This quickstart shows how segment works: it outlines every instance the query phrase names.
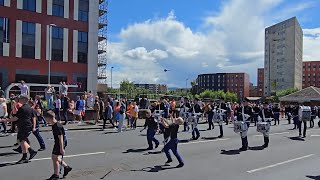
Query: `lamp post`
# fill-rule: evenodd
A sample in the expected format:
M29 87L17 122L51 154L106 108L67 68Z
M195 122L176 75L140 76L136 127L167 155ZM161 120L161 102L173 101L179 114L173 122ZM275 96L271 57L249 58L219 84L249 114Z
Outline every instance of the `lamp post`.
M48 85L52 84L51 83L51 67L52 51L52 27L56 27L56 25L54 24L49 24L49 36L48 41L49 39L49 44L48 48L49 48L48 66Z
M271 97L271 43L274 42L280 41L280 39L271 39L273 40L269 41L268 46L269 44L269 58L268 69L269 73L268 75L269 83L268 81L269 90L269 94Z
M112 82L112 71L114 67L112 65L111 70L111 90L113 85Z

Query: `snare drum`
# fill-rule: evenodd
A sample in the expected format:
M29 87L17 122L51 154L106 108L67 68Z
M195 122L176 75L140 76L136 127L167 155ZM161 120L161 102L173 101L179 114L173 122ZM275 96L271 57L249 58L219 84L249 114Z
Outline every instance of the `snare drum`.
M264 133L266 133L270 131L270 123L268 122L258 122L257 125L257 132Z
M248 128L247 123L246 123L242 121L235 121L234 124L234 132L237 133L243 132L248 130Z

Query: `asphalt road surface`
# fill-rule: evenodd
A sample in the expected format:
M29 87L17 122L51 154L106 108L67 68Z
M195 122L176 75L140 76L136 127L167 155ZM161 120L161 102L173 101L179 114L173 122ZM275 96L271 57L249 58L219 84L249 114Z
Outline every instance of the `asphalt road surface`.
M294 125L286 125L287 121L282 121L281 125L271 127L269 148L265 149L261 148L263 141L263 135L257 132L255 127L250 127L248 135L250 150L243 152L238 151L241 145L240 136L233 132L233 125L224 126L225 136L220 139L216 138L219 134L218 125L214 130L206 131L207 124L199 125L202 139L190 141L191 133L180 132L178 136L182 142L177 146L186 165L182 168L174 168L178 163L174 156L172 166L164 166L166 159L165 155L159 152L162 147L151 151L144 150L147 146L145 131L140 134L139 129L127 131L119 134L110 129L106 131L88 130L68 131L68 145L64 159L74 169L66 179L89 180L103 179L108 180L173 180L213 180L257 180L305 180L320 179L320 129L316 127L307 131L307 138L303 139L298 138L298 130L290 130ZM17 136L0 137L0 180L41 180L49 178L52 173L51 151L53 143L51 132L42 132L47 146L47 150L39 153L31 163L19 165L13 164L22 157L11 150ZM32 147L38 150L39 146L33 135L31 137ZM162 135L157 135L157 139L163 141Z

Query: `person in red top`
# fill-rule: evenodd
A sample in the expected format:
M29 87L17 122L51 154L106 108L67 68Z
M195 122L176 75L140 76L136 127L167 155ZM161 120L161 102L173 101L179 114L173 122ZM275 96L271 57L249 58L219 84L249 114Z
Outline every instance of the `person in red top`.
M18 97L13 97L11 104L12 109L11 112L11 117L16 117L16 115L18 111L18 110L22 105L23 104L19 103ZM14 133L15 131L15 127L16 129L17 122L12 122L11 129L11 133Z

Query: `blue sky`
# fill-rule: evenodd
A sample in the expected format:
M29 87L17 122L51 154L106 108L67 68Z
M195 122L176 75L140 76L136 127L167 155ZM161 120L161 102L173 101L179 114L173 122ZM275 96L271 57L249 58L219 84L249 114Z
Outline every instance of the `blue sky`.
M115 66L113 77L114 82L118 83L124 79L141 83L164 83L170 86L185 87L185 79L195 79L197 74L221 72L249 72L251 82L256 83L256 69L263 66L264 28L296 15L305 33L304 42L304 60L320 60L320 35L320 0L314 0L196 0L109 0L109 26L108 59L110 66ZM162 69L171 69L165 74Z

